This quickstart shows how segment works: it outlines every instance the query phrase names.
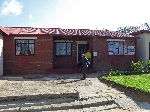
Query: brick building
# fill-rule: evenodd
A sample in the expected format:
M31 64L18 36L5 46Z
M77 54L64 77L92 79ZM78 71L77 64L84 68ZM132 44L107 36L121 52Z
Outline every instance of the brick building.
M1 26L0 31L1 37L3 37L3 50L1 50L1 57L3 53L3 67L1 67L1 71L3 68L3 75L15 75L38 74L67 73L81 73L82 69L81 65L77 65L77 63L81 58L81 54L86 52L89 49L92 54L92 61L91 66L88 72L93 72L110 71L110 69L126 70L130 68L131 62L136 60L136 44L137 38L131 35L124 34L119 32L104 30L100 30L78 29L71 29L49 28L43 28L21 27L8 27L2 28Z

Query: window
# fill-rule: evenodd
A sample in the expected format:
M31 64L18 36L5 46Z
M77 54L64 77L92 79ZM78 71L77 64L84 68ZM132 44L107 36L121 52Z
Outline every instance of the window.
M124 42L122 41L108 41L108 55L123 55L123 48Z
M16 49L16 55L34 55L35 54L34 50L35 46L34 47L35 43L35 42L32 38L31 40L25 39L17 39L15 40L16 46L15 45Z
M66 56L71 55L71 48L72 44L68 42L67 43L65 42L58 42L60 43L56 43L56 55L59 56L65 56L68 55Z

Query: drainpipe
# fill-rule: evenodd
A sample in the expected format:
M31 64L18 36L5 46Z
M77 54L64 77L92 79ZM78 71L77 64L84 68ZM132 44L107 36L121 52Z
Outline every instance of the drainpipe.
M101 61L102 65L101 69L102 71L102 75L104 72L103 68L104 64L104 62L103 58L104 60L103 55L104 51L105 50L101 49ZM101 42L101 46L103 46L103 42Z

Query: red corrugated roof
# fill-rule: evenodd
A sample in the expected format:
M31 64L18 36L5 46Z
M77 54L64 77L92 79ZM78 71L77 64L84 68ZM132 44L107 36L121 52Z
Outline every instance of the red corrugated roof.
M103 36L118 37L134 37L133 35L125 34L120 32L105 30L98 30L82 29L69 29L53 28L41 28L25 27L5 27L4 29L8 32L10 33L8 34L44 34L59 35L72 35L87 36L97 35L98 36Z

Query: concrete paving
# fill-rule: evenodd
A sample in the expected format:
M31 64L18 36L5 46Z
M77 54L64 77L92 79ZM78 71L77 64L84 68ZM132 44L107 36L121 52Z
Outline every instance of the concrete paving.
M138 112L140 109L136 103L126 96L121 92L116 90L113 88L109 87L105 84L100 82L97 78L102 74L96 73L92 74L88 74L86 80L80 80L81 77L82 79L82 74L66 74L60 75L62 74L39 75L38 76L34 75L18 77L12 76L14 77L8 76L3 78L0 82L0 92L1 90L0 97L0 111L5 112L27 112L32 111L30 112L53 111L59 111L64 112L62 111L77 112L77 111L81 112L85 111L86 112L96 112L100 111L113 112L124 112L133 111L133 110ZM128 106L128 103L123 103L126 98L126 102L130 102Z

